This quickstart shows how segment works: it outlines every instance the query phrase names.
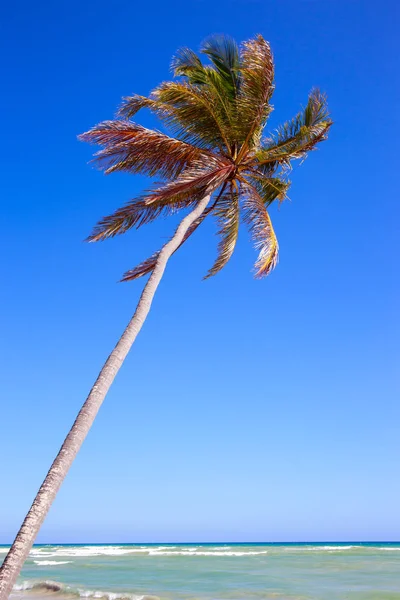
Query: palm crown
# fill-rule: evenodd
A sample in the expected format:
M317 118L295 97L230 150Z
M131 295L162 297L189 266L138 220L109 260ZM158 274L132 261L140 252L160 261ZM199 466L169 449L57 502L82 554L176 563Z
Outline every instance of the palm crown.
M325 97L317 90L311 91L305 109L278 128L273 135L263 139L263 129L272 110L270 102L274 89L274 64L269 44L260 35L243 43L240 49L232 39L224 36L215 36L206 40L199 51L210 60L204 65L198 55L188 48L182 48L172 60L172 70L178 80L161 83L148 97L135 95L124 99L116 120L105 121L80 136L82 140L101 145L102 149L95 156L95 160L105 172L124 171L162 177L162 182L100 221L88 239L92 241L103 240L152 221L161 215L166 215L195 205L207 194L213 194L209 206L188 230L182 243L191 235L208 215L214 214L218 221L220 239L217 258L206 277L216 274L230 259L237 240L240 217L247 223L259 253L256 263L256 277L265 276L276 266L278 255L278 244L267 209L276 200L281 201L286 197L290 184L287 176L292 160L302 159L321 141L325 140L332 122L329 118ZM172 131L174 137L141 126L129 120L141 109L147 107ZM124 275L123 280L131 280L150 273L156 264L158 253L154 255Z

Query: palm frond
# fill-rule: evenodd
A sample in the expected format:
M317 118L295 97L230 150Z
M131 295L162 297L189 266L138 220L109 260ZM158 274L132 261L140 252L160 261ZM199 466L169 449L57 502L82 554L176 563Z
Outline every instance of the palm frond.
M128 119L133 117L141 108L147 108L154 114L181 140L203 149L207 148L212 149L216 148L223 149L223 142L220 135L214 135L217 128L216 122L214 116L202 102L196 102L195 98L185 98L184 106L182 111L175 94L172 103L168 97L166 102L160 99L161 94L164 98L172 94L163 94L163 88L160 95L158 89L164 87L168 84L162 84L157 89L153 91L150 98L139 96L131 96L125 97L117 113L118 118ZM212 135L207 135L207 130L210 126L214 132ZM192 116L194 120L191 121Z
M93 242L101 241L124 233L134 227L138 228L155 220L161 216L167 216L187 206L190 207L196 200L185 202L182 200L177 200L154 202L150 206L147 202L147 196L144 195L132 200L111 214L102 218L93 229L91 234L86 241Z
M222 106L216 95L211 92L208 85L200 87L191 83L179 82L164 82L153 91L150 98L138 96L125 97L118 111L117 116L125 119L132 118L141 108L148 108L165 123L178 138L201 148L219 149L225 151L229 146L229 129L226 122L226 115Z
M231 183L228 190L222 194L217 203L214 212L217 218L219 225L218 235L220 235L221 239L218 245L218 255L214 264L208 272L205 279L215 275L225 266L231 257L235 247L238 235L239 227L239 190Z
M179 138L200 147L219 148L224 152L230 149L230 132L227 126L225 115L220 103L215 101L215 95L211 93L207 86L200 87L189 83L181 82L165 82L153 91L152 96L158 103L159 107L155 107L163 121L175 131Z
M157 174L167 178L177 177L185 168L196 162L203 161L205 168L210 157L210 153L189 144L155 131L143 127L132 122L115 120L116 121L105 121L79 136L79 140L103 146L103 149L95 154L94 162L108 174L115 171L127 171L133 173L140 173L152 176Z
M265 177L264 175L253 172L245 178L248 183L253 186L263 202L265 207L268 208L275 200L279 200L281 202L286 199L288 190L289 190L291 183L290 181L285 181L278 177Z
M257 159L260 155L259 150L257 150L255 156L257 157L255 161L253 161L254 168L256 168L256 172L267 178L273 177L277 172L278 170L283 172L288 170L286 163L280 163L277 161L273 161L261 163L257 162Z
M93 241L104 240L180 210L193 208L206 195L219 191L214 203L190 229L184 239L188 238L209 213L217 216L219 238L217 258L205 278L215 274L226 265L232 254L237 240L240 211L248 225L259 254L256 264L256 278L268 275L278 261L278 244L268 212L269 207L276 199L280 202L286 198L290 183L286 178L293 159L302 159L322 141L326 139L332 123L329 115L325 96L315 89L310 93L306 107L268 138L262 140L262 132L272 108L270 103L274 88L274 63L269 43L260 35L242 44L240 50L231 38L224 36L211 36L200 46L200 55L187 48L178 49L171 65L177 80L164 82L152 91L149 97L134 95L124 98L116 120L103 122L79 137L83 140L99 145L100 149L94 156L94 162L106 173L122 171L160 177L163 181L99 221L88 240ZM148 129L130 121L138 111L147 107L171 131L170 135ZM159 253L155 253L132 270L126 272L122 280L127 281L148 274L154 269Z
M129 119L136 115L138 111L144 108L155 109L156 102L150 98L140 95L135 94L135 95L123 97L122 102L117 111L116 118Z
M245 195L243 201L244 220L248 226L256 248L260 250L255 266L256 270L255 277L260 278L266 276L276 267L278 260L279 245L272 225L270 217L264 203L263 199L252 186L243 186Z
M241 78L240 91L237 102L239 116L237 125L238 135L243 144L241 153L245 152L248 146L252 147L259 142L264 125L272 109L269 103L274 90L274 65L273 58L269 43L259 34L257 37L244 43L240 55L240 74Z
M190 207L198 203L207 193L219 187L230 174L232 169L232 165L222 165L216 161L210 164L213 168L204 169L202 164L187 170L173 182L167 183L150 191L146 194L129 202L110 215L102 218L89 236L88 241L100 241L124 233L133 227L140 227L153 221L162 215L167 216L179 210Z
M304 111L300 112L290 121L278 128L276 134L267 139L257 154L256 157L260 164L264 164L270 162L276 162L283 163L291 160L304 158L308 152L314 150L318 143L327 139L327 134L333 122L329 117L326 96L318 90L314 90L310 93L308 102Z
M220 73L214 66L204 65L196 54L188 48L181 48L174 57L171 65L175 76L181 76L185 78L189 84L196 86L203 86L207 88L215 111L215 107L219 105L218 112L224 122L224 128L230 128L236 113L236 104L232 100L232 83L231 78L227 81L225 76Z
M135 280L152 272L155 267L157 261L160 253L160 251L157 251L150 257L129 271L125 272L121 280L122 282ZM182 245L194 232L204 220L209 213L213 210L213 207L208 207L202 214L199 218L194 221L187 231L182 241L178 247L175 251L176 252Z
M152 204L153 202L166 201L172 199L185 199L188 194L205 194L207 190L214 190L226 179L230 176L234 169L233 165L216 157L208 160L207 169L202 162L193 165L187 169L174 181L169 182L156 189L147 199L147 204Z
M187 78L190 83L195 84L204 84L206 81L204 74L204 66L201 60L196 53L189 48L185 47L181 47L173 57L171 63L171 69L175 77L183 76Z
M210 59L220 80L222 80L224 89L226 93L231 100L235 98L237 94L239 82L239 52L238 47L234 39L226 35L216 35L208 37L202 44L200 51Z

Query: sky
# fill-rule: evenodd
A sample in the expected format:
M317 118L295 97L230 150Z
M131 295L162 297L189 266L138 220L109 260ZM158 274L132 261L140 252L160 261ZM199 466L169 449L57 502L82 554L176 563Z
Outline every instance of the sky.
M101 120L111 119L122 97L133 93L148 94L160 81L170 78L170 58L181 45L196 49L210 33L228 33L240 42L260 33L271 43L276 63L276 89L270 131L306 104L308 92L316 85L327 93L334 125L327 142L293 170L290 200L271 211L280 246L280 263L266 280L253 280L252 268L256 255L244 227L231 263L215 278L201 281L216 256L216 225L210 220L171 260L148 319L117 378L36 540L43 543L114 542L400 540L400 486L399 397L398 240L399 205L398 164L398 3L393 0L205 0L141 3L96 1L20 2L3 6L0 42L2 59L1 228L1 291L0 543L11 542L37 490L102 365L134 311L143 283L118 284L120 276L161 246L178 223L174 217L99 245L82 242L98 219L134 197L150 183L144 178L121 173L106 177L88 164L93 150L75 137ZM147 113L136 117L145 126L159 126Z

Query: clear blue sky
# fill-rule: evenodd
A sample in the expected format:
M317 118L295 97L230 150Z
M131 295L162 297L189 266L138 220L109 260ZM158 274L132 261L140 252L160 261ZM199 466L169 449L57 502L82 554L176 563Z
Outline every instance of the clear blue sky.
M201 279L214 259L217 243L214 224L209 222L171 262L149 317L53 507L37 541L44 542L254 540L399 540L400 483L398 352L399 321L395 309L399 297L397 228L400 216L398 175L398 16L397 2L365 0L279 0L111 2L76 1L6 4L2 14L2 114L1 303L0 542L9 543L102 364L134 310L143 283L116 284L121 274L158 248L175 227L172 219L97 246L82 243L97 219L133 197L148 183L142 178L119 174L107 178L87 165L92 149L76 141L76 135L112 115L123 94L146 93L169 74L169 59L181 44L196 48L206 35L225 31L240 41L260 32L271 42L276 61L276 90L271 128L294 115L314 85L326 90L335 124L328 141L292 173L291 201L272 213L281 248L279 268L266 280L253 281L251 271L255 255L245 230L230 265L217 277L205 282ZM145 113L140 122L155 125Z

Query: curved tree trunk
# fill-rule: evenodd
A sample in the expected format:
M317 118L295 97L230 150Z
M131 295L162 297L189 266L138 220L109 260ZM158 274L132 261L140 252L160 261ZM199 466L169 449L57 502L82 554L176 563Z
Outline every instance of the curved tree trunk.
M210 195L206 195L193 211L184 218L178 227L173 238L163 246L158 257L156 265L142 293L134 315L114 349L108 358L64 442L36 496L30 509L6 557L0 570L0 600L7 600L9 595L33 544L38 532L61 485L86 436L111 385L139 332L151 307L152 301L165 269L168 260L179 246L191 224L203 213L210 199Z

